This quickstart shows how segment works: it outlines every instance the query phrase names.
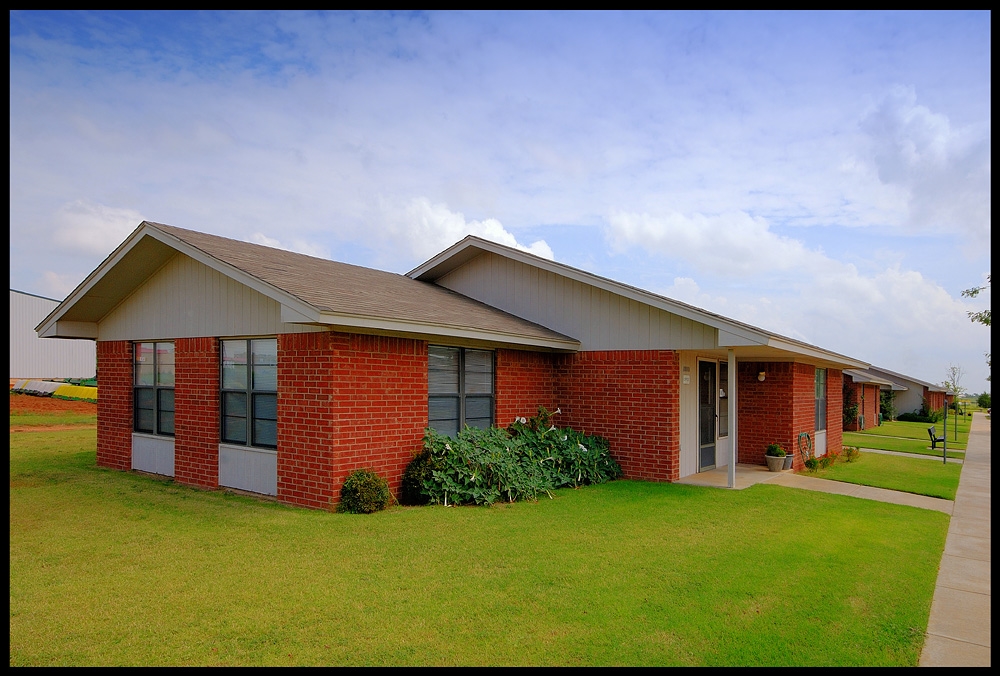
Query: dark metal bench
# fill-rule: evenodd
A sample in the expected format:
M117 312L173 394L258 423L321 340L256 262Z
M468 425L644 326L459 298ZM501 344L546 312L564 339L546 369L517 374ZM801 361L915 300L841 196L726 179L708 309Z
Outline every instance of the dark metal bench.
M932 445L932 450L935 450L938 443L944 443L945 439L943 436L939 437L936 434L936 430L935 426L928 427L928 432Z

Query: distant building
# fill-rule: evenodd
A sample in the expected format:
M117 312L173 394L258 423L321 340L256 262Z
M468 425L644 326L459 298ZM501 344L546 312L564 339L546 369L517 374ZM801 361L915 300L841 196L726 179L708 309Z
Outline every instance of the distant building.
M40 339L34 329L43 320L59 305L59 301L10 289L10 378L25 379L64 378L93 378L96 374L96 346L92 340L57 339Z

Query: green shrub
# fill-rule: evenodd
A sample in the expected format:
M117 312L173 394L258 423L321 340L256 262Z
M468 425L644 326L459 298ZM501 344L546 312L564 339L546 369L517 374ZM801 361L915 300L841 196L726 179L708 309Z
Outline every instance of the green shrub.
M424 490L424 483L431 480L434 469L439 467L428 448L423 448L416 453L406 468L402 477L401 492L400 498L403 505L427 505L430 499Z
M853 446L843 446L843 456L845 461L849 463L857 460L860 456L860 452L858 448Z
M367 470L356 470L346 478L341 489L341 498L338 508L339 512L367 514L383 510L388 506L390 499L390 494L387 481L373 471Z
M423 472L421 493L430 503L448 505L476 504L489 505L500 500L506 501L535 500L543 493L551 495L553 489L605 482L622 477L622 470L610 454L607 440L597 436L588 436L570 429L560 429L551 424L551 414L540 406L539 414L531 419L520 418L507 429L498 428L480 429L467 427L454 438L442 435L429 428L425 432L423 453L428 454L429 476Z
M787 455L785 449L780 445L776 443L771 443L773 444L768 445L766 451L766 455L774 457L783 457Z
M810 471L815 471L819 467L819 463L817 459L813 457L805 459L804 463L805 467Z
M818 464L821 469L826 469L831 466L834 462L834 458L829 455L825 455L818 458Z

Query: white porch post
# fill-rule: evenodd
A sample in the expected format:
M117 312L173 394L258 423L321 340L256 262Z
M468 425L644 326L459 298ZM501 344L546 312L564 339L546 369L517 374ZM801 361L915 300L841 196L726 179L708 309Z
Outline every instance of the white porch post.
M737 367L734 349L730 348L728 352L728 400L729 436L728 488L735 488L735 477L736 467L738 432L737 401Z

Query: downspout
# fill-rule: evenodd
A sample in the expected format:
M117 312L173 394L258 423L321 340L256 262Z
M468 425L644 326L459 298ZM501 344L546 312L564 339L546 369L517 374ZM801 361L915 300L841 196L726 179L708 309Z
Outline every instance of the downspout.
M735 475L736 467L738 432L737 401L737 367L734 349L730 348L728 352L728 409L730 429L728 476L728 488L735 488Z

